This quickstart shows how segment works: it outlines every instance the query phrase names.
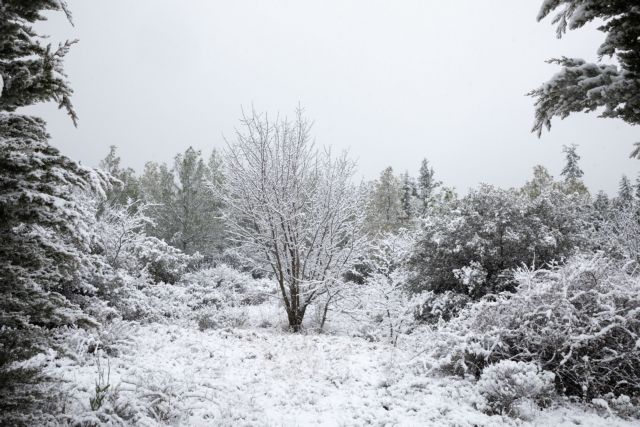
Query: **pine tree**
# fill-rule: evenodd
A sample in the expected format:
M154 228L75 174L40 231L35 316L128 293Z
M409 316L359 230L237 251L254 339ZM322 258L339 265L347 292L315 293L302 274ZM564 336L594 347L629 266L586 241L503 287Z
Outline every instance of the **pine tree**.
M112 145L107 156L100 162L99 167L119 181L114 187L107 192L107 202L116 204L122 206L128 205L130 200L138 200L141 198L138 179L135 175L135 171L131 168L121 168L121 159L117 154L117 147Z
M221 220L221 203L209 187L212 183L218 186L222 183L222 165L219 155L214 152L206 165L200 152L190 147L182 154L178 154L174 159L173 168L151 162L145 166L145 171L140 181L145 200L151 205L149 212L155 224L150 230L150 234L162 239L187 253L199 252L210 255L224 247L224 233Z
M553 78L528 94L536 98L535 124L532 131L540 136L543 128L551 129L551 119L556 116L563 119L575 112L591 112L599 108L604 107L601 117L612 118L619 118L630 124L640 124L640 99L637 95L640 89L640 15L637 11L637 3L632 1L618 1L606 2L595 0L544 0L537 18L539 22L560 7L561 11L554 17L552 23L557 23L557 34L559 38L568 30L578 29L593 21L600 22L598 29L607 35L597 51L599 58L606 56L615 57L617 64L588 63L581 59L564 57L547 61L563 66L561 71L555 74ZM636 143L636 149L631 153L631 157L640 157L640 143Z
M582 194L587 193L587 189L582 180L583 172L579 165L580 156L577 153L577 144L573 144L569 146L563 145L563 151L566 156L566 163L562 170L561 174L564 178L565 188L570 193L576 192Z
M556 184L553 177L543 165L535 165L533 171L533 177L531 181L529 181L523 186L522 191L531 198L536 198L555 186Z
M608 211L610 204L609 198L604 191L599 191L597 194L593 204L597 212L604 216Z
M415 183L408 173L406 171L401 177L401 189L400 204L402 212L401 219L404 225L408 225L415 216L415 204L414 202L417 196L417 191Z
M46 39L36 33L32 26L36 22L46 20L44 13L48 11L63 11L70 21L71 17L64 0L41 0L19 1L3 1L0 10L0 79L3 83L0 93L0 111L14 112L17 108L31 105L35 103L51 101L57 102L60 108L65 109L75 124L78 119L70 100L72 90L67 83L63 68L63 59L75 41L67 41L55 48L50 45L43 45L42 40Z
M17 108L45 101L56 101L76 123L77 117L70 101L71 90L66 81L61 63L72 42L67 42L54 49L41 43L43 39L32 28L33 24L44 19L46 11L62 11L70 17L63 0L3 1L0 10L0 91L0 326L0 425L40 424L34 417L43 411L42 405L34 405L40 397L37 370L18 369L15 364L51 347L57 331L64 326L94 325L95 321L81 310L81 305L95 290L89 282L94 259L89 255L91 236L87 233L92 216L80 202L77 193L84 191L101 191L104 177L80 166L49 145L44 121L38 118L14 113Z
M435 171L429 164L428 159L423 159L419 171L417 187L418 192L418 196L421 202L420 213L424 214L429 206L433 198L435 189L441 184L434 179Z
M632 185L630 179L625 175L623 175L620 180L617 199L617 203L619 206L626 207L632 206L634 199L634 193Z

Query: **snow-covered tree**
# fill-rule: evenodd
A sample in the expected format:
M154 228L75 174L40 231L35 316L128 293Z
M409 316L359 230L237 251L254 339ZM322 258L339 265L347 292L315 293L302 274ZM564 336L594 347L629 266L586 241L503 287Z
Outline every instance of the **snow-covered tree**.
M350 268L362 242L363 202L357 186L351 183L355 164L344 155L334 158L328 150L317 150L311 140L309 123L298 108L294 122L279 117L272 122L266 114L251 113L243 116L235 141L229 144L225 154L226 173L224 183L219 191L226 204L226 218L231 236L254 261L260 267L271 271L277 282L291 329L299 332L307 307L340 280L344 272Z
M12 112L19 108L41 102L54 101L67 112L75 124L78 119L70 99L72 92L63 69L63 60L74 41L67 41L56 48L42 42L47 39L36 33L32 25L46 19L45 14L49 11L62 11L71 21L71 15L64 0L32 0L27 2L23 1L5 1L0 8L0 39L2 47L0 51L0 88L0 111Z
M155 224L150 230L152 234L170 243L186 253L200 252L209 255L222 249L224 245L224 235L220 218L221 202L208 187L211 180L219 185L222 179L220 158L214 152L207 165L199 151L190 147L182 154L178 154L171 169L165 164L159 165L153 162L147 163L143 175L140 180L145 201L150 204L149 213Z
M533 171L533 178L523 186L522 191L531 198L535 198L539 196L544 192L557 186L557 184L554 180L553 177L545 167L541 165L535 165Z
M633 187L630 180L626 175L622 175L620 180L616 202L620 206L629 207L633 205L634 199L634 194Z
M577 153L577 147L576 143L568 146L564 145L563 150L566 156L565 165L562 170L561 174L564 178L565 189L569 192L577 192L583 194L587 193L588 191L582 180L583 172L579 165L580 156Z
M392 167L388 167L382 171L379 179L374 182L370 198L371 200L367 217L367 225L368 231L372 234L396 230L402 225L403 209L401 201L402 195L402 185L400 180L394 173Z
M417 185L418 195L421 202L421 214L424 214L433 198L435 189L441 184L434 179L435 171L429 164L428 159L423 159L420 166Z
M70 101L71 90L63 73L62 60L72 42L67 42L55 48L41 44L45 38L37 34L31 25L44 19L48 11L63 11L69 17L65 2L60 0L4 1L0 7L0 89L0 325L0 425L39 424L27 415L42 408L33 405L39 399L39 384L34 379L35 371L22 368L19 362L50 348L58 331L65 326L95 325L95 321L81 310L95 290L90 281L99 260L91 256L91 234L89 228L94 212L88 211L78 199L81 192L101 192L106 184L106 176L80 166L49 145L44 121L39 118L13 113L18 108L45 101L55 101L67 112L75 123L77 118Z
M408 227L416 216L417 212L417 191L415 182L409 174L406 172L401 175L401 189L400 198L401 216L400 218L403 226Z
M117 154L117 147L112 145L107 156L99 162L99 167L106 172L119 181L114 187L107 192L107 203L116 203L125 206L131 201L136 201L141 199L140 188L138 180L132 168L123 168L121 165L121 159Z
M533 131L540 135L544 127L551 129L551 119L555 116L563 119L575 112L591 112L603 106L601 117L612 118L619 118L630 124L640 124L640 99L636 96L640 89L640 58L638 54L640 47L640 16L635 2L625 1L604 2L596 0L544 0L536 18L540 21L560 8L552 23L557 24L557 34L559 38L568 30L578 29L593 21L600 23L598 29L606 34L605 40L599 47L597 52L600 58L605 56L614 57L617 64L589 63L581 59L563 57L559 59L552 59L548 61L562 66L561 70L550 80L528 94L536 98L535 122ZM640 157L640 144L632 153L632 157Z

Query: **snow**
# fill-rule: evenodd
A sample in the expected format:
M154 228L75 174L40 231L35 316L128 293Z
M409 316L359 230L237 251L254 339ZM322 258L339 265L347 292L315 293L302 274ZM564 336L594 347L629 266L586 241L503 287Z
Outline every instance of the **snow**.
M267 329L254 326L199 331L194 324L138 324L119 321L113 334L118 337L118 355L107 356L105 352L78 361L48 357L47 373L61 379L74 404L70 411L74 420L91 419L90 398L94 397L99 365L116 393L117 401L138 409L135 425L317 425L321 426L350 425L493 426L532 425L632 426L631 422L611 417L605 420L595 413L565 406L536 412L532 421L522 421L503 416L488 416L476 409L477 395L474 382L468 379L424 375L410 346L393 346L346 335L316 334L294 334L284 331L281 324ZM269 308L252 307L258 312Z

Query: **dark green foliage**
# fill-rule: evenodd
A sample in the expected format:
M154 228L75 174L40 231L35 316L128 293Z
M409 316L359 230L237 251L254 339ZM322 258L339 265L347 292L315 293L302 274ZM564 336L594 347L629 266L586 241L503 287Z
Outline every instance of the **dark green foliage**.
M552 186L536 190L541 192L532 198L525 192L513 190L503 190L484 185L462 199L445 205L428 215L414 253L409 263L413 272L409 285L416 292L425 290L440 293L451 291L477 298L487 294L513 289L514 285L512 270L523 265L543 265L553 260L560 260L573 252L583 241L583 233L586 228L581 213L585 208L585 202L577 196L568 195L556 187Z
M50 45L44 45L40 36L33 30L32 24L46 19L42 13L46 11L62 11L71 19L64 0L5 0L0 7L0 75L4 81L4 88L0 97L0 111L13 111L17 108L34 104L39 102L54 101L69 114L75 125L77 117L70 100L72 89L68 86L63 69L63 59L74 42L68 41L55 48Z
M54 328L70 325L95 325L95 321L79 308L83 298L92 294L95 289L86 282L94 260L88 255L90 239L86 233L85 212L75 199L75 191L92 191L99 178L62 155L48 144L43 121L32 117L0 113L0 242L0 323L4 326L0 331L0 370L5 379L4 385L11 389L25 391L25 387L37 378L35 370L9 369L11 363L25 359L49 347ZM17 409L15 400L1 400L0 407L7 414Z
M581 59L569 58L553 59L548 62L562 66L562 70L548 82L528 94L536 98L535 124L533 130L540 135L544 127L550 129L553 116L564 118L575 112L591 112L603 106L601 117L619 118L630 124L640 124L640 56L640 11L636 2L623 0L610 1L586 0L545 0L537 18L541 20L557 9L561 9L552 22L556 24L558 37L562 36L566 31L580 28L592 21L601 22L598 29L607 35L605 40L596 51L601 58L605 56L614 57L619 66L599 63L588 63ZM635 158L640 155L640 144L632 154Z
M69 17L64 0L7 0L0 4L0 215L0 354L0 425L38 424L33 417L46 412L48 407L43 396L44 385L37 367L13 365L53 346L56 331L63 327L95 325L95 321L80 308L95 290L88 280L98 261L90 256L91 239L88 230L88 207L80 205L80 192L100 191L105 177L79 166L49 145L44 120L12 113L18 108L45 101L53 101L66 110L75 124L77 117L70 101L71 90L66 81L61 62L73 42L65 42L57 48L42 44L43 38L35 33L31 25L45 19L43 13L50 11L63 11Z

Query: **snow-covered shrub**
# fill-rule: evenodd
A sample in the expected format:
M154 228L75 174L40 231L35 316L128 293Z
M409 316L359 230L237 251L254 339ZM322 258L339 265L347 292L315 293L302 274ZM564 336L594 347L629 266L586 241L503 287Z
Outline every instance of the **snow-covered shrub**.
M147 237L142 241L138 242L133 249L133 254L139 262L142 267L146 269L154 282L176 283L188 269L191 265L196 265L202 258L201 254L188 255L161 240L154 237Z
M637 206L633 205L614 206L606 206L600 213L602 217L598 218L598 231L594 236L594 244L611 256L622 259L630 259L640 262L640 212Z
M486 298L462 311L461 315L440 330L442 348L433 353L443 358L443 366L456 372L479 375L485 366L503 360L513 360L537 363L542 369L556 373L556 386L560 392L589 399L611 393L615 395L625 394L634 397L640 395L640 348L637 343L640 332L640 278L637 264L625 264L597 255L573 257L563 266L539 270L520 270L516 275L519 285L515 293Z
M460 311L467 306L471 299L467 295L449 291L442 293L435 293L431 291L427 291L419 294L414 297L414 302L416 306L415 313L416 319L429 323L436 323L441 320L448 321L457 316Z
M153 422L162 425L181 425L180 421L184 419L187 415L187 409L184 395L186 391L180 381L166 373L150 371L139 372L135 377L123 381L124 384L133 394L132 402L140 422Z
M401 334L405 333L411 329L414 322L415 305L412 300L412 296L406 288L407 278L406 262L414 242L411 234L407 230L401 229L397 234L386 233L370 245L367 256L362 261L369 273L365 278L363 284L350 283L345 285L337 299L337 309L360 320L361 324L358 334L370 340L377 340L383 337L395 344Z
M194 320L203 325L218 325L222 327L234 325L242 325L246 319L244 306L261 304L276 290L274 284L265 279L253 279L249 274L239 272L225 265L216 267L184 274L178 283L173 284L161 283L154 284L141 282L130 278L131 282L119 287L114 291L118 296L116 305L124 320L133 320L141 322L160 322L172 319Z
M567 257L585 243L586 218L583 212L587 207L586 199L576 195L567 195L561 189L550 185L531 194L513 189L505 190L483 185L460 200L456 199L442 206L436 205L429 210L423 222L422 230L408 264L411 272L409 283L414 292L431 291L438 293L450 291L466 295L476 300L487 294L513 290L516 285L512 270L523 265L540 265Z
M595 398L591 400L593 407L599 412L603 414L614 414L619 417L626 419L640 419L640 398L637 397L633 398L624 394L617 396L612 393L608 393L600 398Z
M243 327L247 321L247 315L243 310L233 309L227 309L225 310L202 310L198 312L196 319L200 331L204 331L208 329L233 328Z
M490 414L504 414L512 416L519 416L519 405L532 403L541 406L546 406L549 402L554 390L554 374L547 371L540 370L538 366L532 363L504 360L488 366L483 370L477 385L478 391L483 400L479 406L484 411Z

